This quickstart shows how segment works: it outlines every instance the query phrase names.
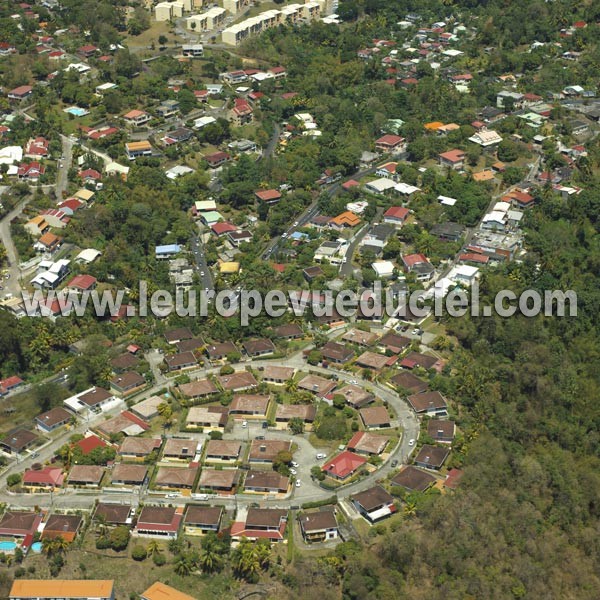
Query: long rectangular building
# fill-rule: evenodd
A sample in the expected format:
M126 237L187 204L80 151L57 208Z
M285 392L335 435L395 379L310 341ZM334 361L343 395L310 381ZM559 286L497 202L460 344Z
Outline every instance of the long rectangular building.
M9 595L10 600L108 600L114 600L114 580L64 580L60 579L46 580L19 579L14 581Z

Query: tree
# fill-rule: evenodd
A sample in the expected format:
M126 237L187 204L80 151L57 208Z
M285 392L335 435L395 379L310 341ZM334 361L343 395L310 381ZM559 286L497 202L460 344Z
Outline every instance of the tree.
M121 525L114 528L110 533L109 539L110 545L113 550L118 552L122 551L126 549L129 542L130 534L128 526Z
M132 552L132 556L133 560L138 561L142 561L146 559L147 555L146 547L145 549L142 545L137 545L133 548Z
M157 540L153 539L148 543L148 544L146 548L147 555L153 557L161 552L161 549L159 544Z
M21 483L23 477L19 474L12 474L7 477L7 484L9 487L13 487Z
M168 38L166 36L162 35L161 34L158 38L158 42L161 47L165 47L168 42Z
M291 431L294 435L302 434L304 432L305 426L304 420L298 417L295 417L289 420L288 426Z

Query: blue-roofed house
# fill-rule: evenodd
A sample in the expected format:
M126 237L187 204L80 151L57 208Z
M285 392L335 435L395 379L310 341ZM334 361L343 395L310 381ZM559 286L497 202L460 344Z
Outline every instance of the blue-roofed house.
M296 241L301 241L305 240L309 238L308 234L304 233L305 232L294 231L291 235L290 233L289 239Z
M176 255L181 251L181 246L178 244L171 244L165 245L156 246L155 251L155 257L158 259L166 259L171 258Z

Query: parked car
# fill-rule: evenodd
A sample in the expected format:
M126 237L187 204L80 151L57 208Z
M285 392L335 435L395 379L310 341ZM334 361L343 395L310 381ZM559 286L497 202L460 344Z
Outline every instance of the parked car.
M247 421L243 421L241 426L243 427L241 428L247 428L248 426L248 425Z
M410 439L408 443L408 444L410 447L414 446L415 442L415 440L414 439Z
M295 485L296 487L300 487L301 486L301 482L300 480L296 480Z
M326 454L322 453L318 453L316 456L316 458L317 460L321 460L326 458Z
M391 467L394 468L398 465L398 461L397 460L393 460L391 463Z

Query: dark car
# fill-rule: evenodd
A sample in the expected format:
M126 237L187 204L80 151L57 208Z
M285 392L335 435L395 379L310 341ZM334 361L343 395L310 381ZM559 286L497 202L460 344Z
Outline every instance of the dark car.
M265 440L265 436L261 435L262 436L256 436L255 439L258 440Z
M265 420L262 424L262 428L265 429L269 428L268 427L268 422L266 421Z
M391 467L394 468L398 465L398 461L397 460L393 460L391 463Z

